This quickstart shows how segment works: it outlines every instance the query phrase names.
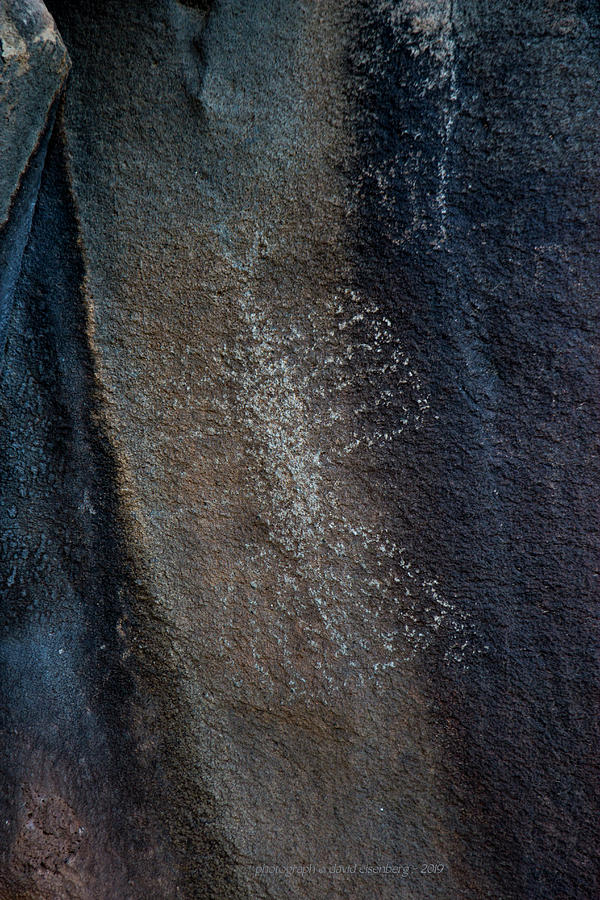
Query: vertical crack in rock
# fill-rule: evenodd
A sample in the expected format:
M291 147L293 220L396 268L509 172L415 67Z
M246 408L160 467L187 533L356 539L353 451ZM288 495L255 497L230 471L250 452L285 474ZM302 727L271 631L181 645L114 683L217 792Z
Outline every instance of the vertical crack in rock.
M199 815L210 821L210 798L188 780L184 743L168 748L182 712L180 699L172 693L173 676L160 652L161 632L155 637L152 668L136 661L136 621L144 591L130 565L115 490L119 481L103 426L88 336L84 268L65 155L61 117L51 138L30 237L23 259L2 380L0 483L2 615L0 645L0 729L2 733L2 835L0 879L3 890L43 897L94 898L172 896L179 886L193 896L229 896L227 859L209 826L189 828L165 812L194 805Z
M56 107L69 67L68 55L51 18L43 4L37 0L6 0L0 11L0 107L4 113L0 139L0 368L3 360L5 340L12 310L14 292L20 269L23 252L28 238L48 142L54 120Z
M12 312L15 290L21 270L22 258L29 236L49 139L53 128L56 112L56 103L48 112L46 125L41 135L38 147L34 151L21 178L17 192L13 199L7 221L0 227L0 370L3 364L5 344Z
M144 851L145 865L128 859L120 830L135 807L136 775L130 729L125 713L133 687L131 677L122 664L117 622L122 615L123 575L111 507L112 468L94 421L94 387L86 335L82 296L83 270L60 133L56 128L49 148L30 235L15 296L15 306L2 381L2 447L0 475L2 530L2 634L0 642L3 803L2 878L33 894L75 897L130 895L128 881L135 870L144 881L146 864L160 884L162 877ZM85 852L76 852L71 833L74 822L91 833ZM63 855L67 847L73 851L67 861Z
M177 43L177 50L180 61L185 88L190 97L201 102L202 85L206 69L206 54L204 44L204 35L208 22L211 10L214 5L214 0L169 0L170 6L170 20L175 32Z

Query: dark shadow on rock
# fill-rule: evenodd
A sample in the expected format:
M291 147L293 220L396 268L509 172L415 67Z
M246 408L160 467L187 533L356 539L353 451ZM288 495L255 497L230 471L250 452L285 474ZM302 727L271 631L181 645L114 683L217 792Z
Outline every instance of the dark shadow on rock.
M0 521L1 525L0 714L2 790L0 794L0 888L9 896L60 896L76 898L239 897L224 843L211 829L213 799L200 788L184 738L187 710L179 692L159 615L130 559L124 524L119 510L117 465L105 433L90 341L83 255L66 163L61 116L50 142L29 241L24 254L1 383L0 412Z
M438 581L440 594L466 617L468 631L437 627L419 657L431 728L440 741L436 753L440 794L430 802L444 811L449 861L467 897L591 898L596 895L599 870L597 832L599 736L595 711L599 670L589 617L598 599L597 570L600 529L597 501L598 459L593 449L600 435L597 405L598 303L600 224L595 207L597 130L584 111L599 106L587 74L598 69L598 14L590 4L578 4L576 14L557 27L556 12L536 4L492 4L488 15L476 5L454 3L455 20L443 21L445 7L424 23L407 14L402 22L365 5L348 58L348 84L360 86L352 95L357 121L357 154L348 179L355 187L355 287L363 303L386 317L420 377L430 410L418 420L414 395L391 374L388 385L398 409L377 410L381 382L365 380L360 397L371 411L370 427L391 430L401 418L410 419L399 440L372 449L373 492L387 511L390 531ZM431 625L426 596L417 611L423 632ZM368 319L357 326L357 339L366 343Z

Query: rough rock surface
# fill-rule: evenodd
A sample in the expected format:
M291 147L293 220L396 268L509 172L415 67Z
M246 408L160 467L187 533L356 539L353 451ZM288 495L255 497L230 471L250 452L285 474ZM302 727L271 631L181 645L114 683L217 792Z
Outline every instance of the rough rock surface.
M56 0L48 4L74 65L54 128L16 290L0 394L0 487L2 630L0 641L1 819L0 897L397 898L595 898L598 888L597 582L599 541L598 374L600 243L598 184L600 13L593 2L378 0L213 2ZM362 865L412 866L389 875L359 872ZM318 871L278 873L261 867L312 865Z
M0 11L0 61L2 73L0 93L0 101L3 115L0 136L0 226L6 223L16 187L20 184L22 176L46 126L49 110L62 87L69 68L69 62L65 47L50 15L41 0L6 0Z
M69 62L65 47L44 4L39 0L5 0L0 9L0 110L2 114L0 133L0 365L2 360L15 289L25 245L28 237L56 103L69 69Z

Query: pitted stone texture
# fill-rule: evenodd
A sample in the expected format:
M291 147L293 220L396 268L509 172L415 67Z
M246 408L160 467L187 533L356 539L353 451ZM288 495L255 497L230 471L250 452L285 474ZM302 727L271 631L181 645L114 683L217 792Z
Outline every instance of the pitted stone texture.
M46 8L37 0L8 0L0 9L0 353L0 366L2 365L7 331L12 313L15 289L19 276L24 248L28 240L50 133L54 122L59 94L63 86L70 64L64 45Z
M0 11L0 227L7 221L10 207L28 162L39 142L46 125L50 108L62 88L70 66L68 54L51 16L41 0L4 0Z

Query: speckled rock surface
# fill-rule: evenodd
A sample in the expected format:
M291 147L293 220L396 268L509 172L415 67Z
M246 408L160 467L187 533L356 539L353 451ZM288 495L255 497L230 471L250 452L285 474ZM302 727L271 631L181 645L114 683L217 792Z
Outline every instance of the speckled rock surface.
M599 12L592 2L326 2L61 2L48 4L72 61L72 74L52 132L31 233L17 287L2 379L0 426L3 628L0 645L4 840L0 877L6 897L423 898L594 898L598 887L597 683L598 443L599 226L597 201Z

